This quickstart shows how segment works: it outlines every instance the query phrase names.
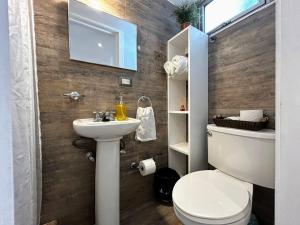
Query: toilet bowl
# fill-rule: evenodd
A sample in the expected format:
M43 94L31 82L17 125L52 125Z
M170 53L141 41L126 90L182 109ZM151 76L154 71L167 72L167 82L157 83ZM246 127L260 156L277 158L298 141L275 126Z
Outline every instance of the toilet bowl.
M233 225L247 225L251 216L252 201L253 185L246 182L243 182L227 175L217 170L208 170L204 171L200 171L189 174L179 180L174 187L173 192L173 201L175 213L184 225L211 225L215 224L222 225L228 224Z
M253 184L269 188L274 188L275 166L275 134L274 130L249 131L220 127L213 125L208 125L208 162L217 169L193 172L182 177L174 186L172 195L175 213L184 225L247 225L250 219L252 206Z

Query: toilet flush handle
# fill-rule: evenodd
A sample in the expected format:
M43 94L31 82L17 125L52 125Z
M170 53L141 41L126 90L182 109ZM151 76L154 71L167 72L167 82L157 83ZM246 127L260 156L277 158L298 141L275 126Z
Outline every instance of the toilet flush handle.
M208 130L207 131L207 135L211 137L212 136L212 132Z

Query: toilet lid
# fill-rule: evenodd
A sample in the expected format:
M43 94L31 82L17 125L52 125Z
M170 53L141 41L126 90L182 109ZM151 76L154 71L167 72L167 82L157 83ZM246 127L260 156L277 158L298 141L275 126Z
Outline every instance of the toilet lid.
M196 217L216 220L221 219L225 219L237 216L245 210L250 200L249 194L246 188L237 180L216 170L208 170L204 171L200 171L189 174L181 178L174 187L172 196L174 204L182 211L192 216Z

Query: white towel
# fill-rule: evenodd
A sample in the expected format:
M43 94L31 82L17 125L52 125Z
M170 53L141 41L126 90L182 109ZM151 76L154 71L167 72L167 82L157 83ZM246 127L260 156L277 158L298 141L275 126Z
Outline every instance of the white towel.
M174 72L177 74L182 74L188 71L188 58L184 56L177 55L173 57L172 62L173 65L175 69Z
M151 107L142 108L144 107L138 107L137 112L136 118L140 120L142 122L141 123L137 129L136 132L136 140L143 142L145 142L157 139L156 134L155 120L153 108Z
M174 70L175 70L174 66L171 61L167 61L164 65L164 68L166 72L169 76L172 76L174 74Z

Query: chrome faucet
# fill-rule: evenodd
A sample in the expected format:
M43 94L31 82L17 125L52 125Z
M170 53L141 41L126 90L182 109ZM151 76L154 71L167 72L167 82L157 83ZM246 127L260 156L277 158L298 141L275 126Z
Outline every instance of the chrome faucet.
M97 111L93 112L94 116L95 114L94 121L95 122L99 122L103 121L104 116L105 118L105 113Z
M95 115L94 120L94 122L98 122L103 121L103 122L114 121L115 119L114 114L116 113L112 111L110 112L111 111L103 112L96 111L92 113Z

